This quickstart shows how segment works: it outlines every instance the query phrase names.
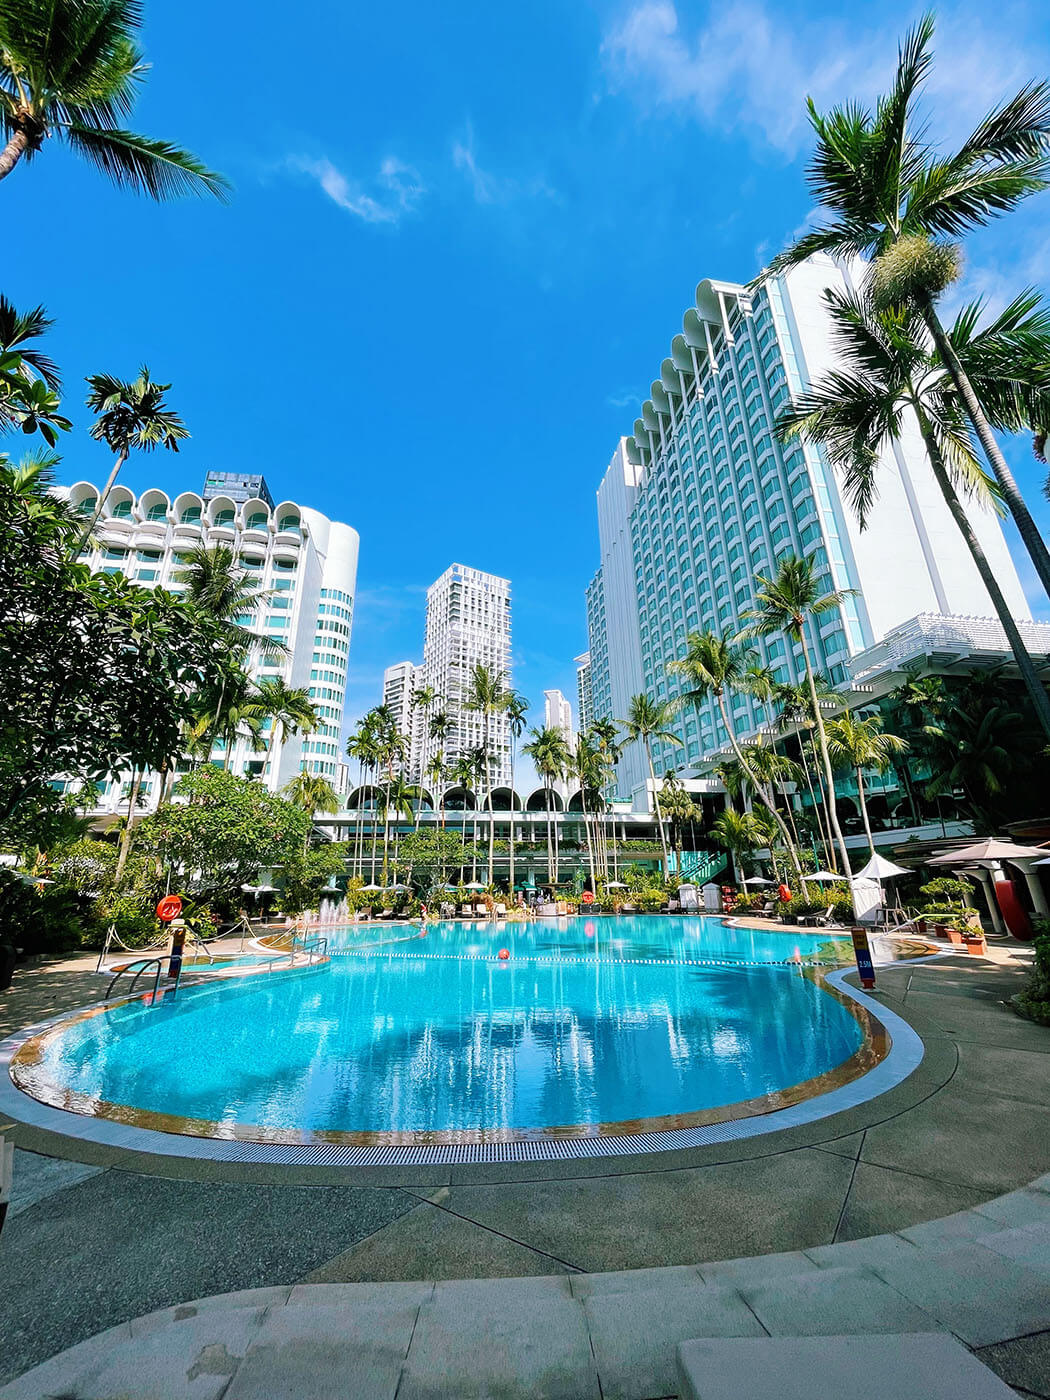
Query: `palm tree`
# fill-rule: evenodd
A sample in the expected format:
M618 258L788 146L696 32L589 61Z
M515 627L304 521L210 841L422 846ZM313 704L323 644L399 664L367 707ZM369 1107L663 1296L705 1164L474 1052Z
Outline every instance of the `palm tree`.
M619 728L615 720L609 717L593 720L587 732L605 759L607 771L606 791L615 781L616 774L615 766L619 761L622 751L622 745L619 739ZM609 876L608 851L608 837L606 823L602 822L597 834L602 872L607 880ZM613 851L614 871L616 866L616 822L614 813L613 818ZM602 799L605 804L605 792Z
M304 769L293 778L285 787L284 794L291 803L305 812L312 818L318 812L333 814L339 811L340 803L338 795L329 780L323 776L311 774ZM308 826L304 839L303 850L305 854L309 847L311 828Z
M384 881L388 878L390 826L389 819L391 804L390 792L395 780L395 766L403 763L408 751L408 741L400 731L396 715L389 705L376 706L370 713L370 717L375 739L377 764L385 769L383 855L382 874Z
M360 868L363 864L364 850L363 804L365 800L365 774L372 771L376 751L373 732L368 715L364 715L357 723L346 744L346 753L349 758L358 760L359 770L359 790L354 848L354 873L360 874ZM373 821L373 847L375 838L375 825ZM374 881L374 858L373 854L373 876Z
M669 872L669 855L656 780L652 750L653 741L681 746L683 741L670 726L678 706L673 702L653 699L641 692L630 699L627 717L617 722L624 728L627 743L641 742L645 751L655 806L663 857L663 870L665 878Z
M275 750L278 742L283 745L289 736L300 733L308 734L314 730L319 722L319 716L306 688L288 686L284 679L280 676L261 680L257 685L258 698L271 722L267 759L271 777L276 775L273 767Z
M743 857L766 843L766 832L753 812L741 813L728 806L711 826L710 835L715 842L729 852L732 860L734 883L741 884L743 876L739 864Z
M868 813L863 774L865 768L884 773L891 767L893 756L908 750L908 743L899 736L884 732L880 716L874 715L863 718L847 712L827 722L826 731L829 753L833 762L853 768L858 786L859 804L870 853L874 857L876 853Z
M461 824L461 847L465 852L465 841L467 802L467 793L473 794L473 788L476 772L474 762L468 753L459 755L452 764L450 772L451 779L462 788L464 793ZM476 841L473 847L476 853Z
M513 903L516 879L515 862L516 830L517 825L515 804L517 799L515 786L517 747L525 728L529 705L528 700L518 692L509 689L505 705L506 722L511 741L511 806L509 856L509 887L510 903Z
M875 313L858 299L829 292L826 296L840 358L838 367L801 395L778 423L783 435L798 434L823 447L831 463L840 473L863 530L876 496L882 448L899 436L907 411L916 418L934 477L972 557L1005 632L1043 730L1050 739L1050 702L991 566L958 495L958 487L987 501L999 495L978 464L959 397L940 355L930 347L918 314L910 309ZM1050 418L1050 396L1038 382L1050 360L1050 320L1032 295L1018 298L982 332L975 332L981 306L966 306L947 335L985 404L991 423L999 431L1015 428L1034 413Z
M148 68L135 39L142 22L139 0L7 0L0 8L0 130L6 143L0 154L0 180L6 177L23 157L31 162L48 138L57 137L119 185L161 200L185 193L210 193L224 198L228 185L224 178L208 170L196 157L168 143L122 130L118 123L132 112L137 90Z
M589 797L596 811L601 801L601 793L609 778L610 768L608 758L590 734L579 734L569 756L568 771L579 783L586 844L588 852L592 889L597 887L597 838L592 826L588 804Z
M790 682L775 682L770 699L780 712L778 726L782 733L797 730L811 731L815 724L809 689L805 684ZM809 749L800 734L798 741L801 770L806 782L824 854L824 862L834 870L836 862L831 841L824 824L827 817L827 799L818 777L816 784L809 760ZM818 674L815 678L815 686L818 696L818 705L833 702L841 703L841 697L828 684L825 678Z
M835 804L835 788L824 723L819 704L814 670L806 637L806 622L827 612L840 609L852 589L822 593L811 558L788 555L781 558L776 574L771 578L756 574L756 607L743 615L752 620L744 635L763 636L781 632L801 648L810 695L829 801L828 816L847 880L851 867Z
M107 374L89 376L87 380L91 390L86 401L90 410L99 415L89 430L91 437L106 444L117 456L94 510L77 546L77 554L90 537L121 467L133 450L149 453L159 446L177 453L179 442L189 437L189 433L178 414L166 406L164 395L171 385L153 383L147 367L143 366L137 380L127 383Z
M532 759L536 771L543 781L545 793L547 813L548 876L555 888L559 882L560 876L556 827L553 819L554 803L554 784L563 778L569 763L569 751L564 732L557 728L545 726L531 729L532 740L523 747L523 752Z
M682 697L683 702L698 704L709 696L715 699L730 745L752 788L761 798L775 820L796 873L801 869L792 836L778 810L773 792L750 768L736 736L728 706L727 691L732 690L758 694L764 700L771 692L771 682L765 672L753 664L753 653L739 646L729 634L719 635L710 631L688 633L684 657L669 663L667 670L685 678L691 687Z
M671 822L672 840L676 854L676 868L682 880L683 846L684 829L687 824L691 826L702 817L702 812L676 775L672 772L668 772L665 777L661 793L662 810Z
M818 252L842 256L869 255L874 258L869 279L870 292L880 308L913 305L930 333L983 450L1043 586L1050 595L1050 555L1000 450L983 404L939 318L936 299L958 277L960 261L956 245L937 240L954 239L1008 211L1050 184L1050 84L1031 82L989 114L953 155L939 155L925 139L924 125L914 110L932 63L933 18L927 15L909 32L900 48L893 90L879 100L873 114L852 103L821 115L810 100L809 114L818 142L808 168L808 182L816 204L831 214L831 222L803 236L774 260L771 271L779 272Z
M491 886L494 881L494 861L495 831L492 780L492 767L498 767L498 762L491 752L491 721L495 715L505 712L510 693L503 676L478 663L473 666L468 692L463 704L464 709L481 713L483 717L483 747L487 756L484 772L486 787L486 798L489 810L489 848L488 882Z
M39 431L51 449L57 445L59 430L70 430L71 421L60 413L61 378L55 363L32 344L54 325L41 305L21 314L6 297L0 294L0 432L17 427L26 435Z

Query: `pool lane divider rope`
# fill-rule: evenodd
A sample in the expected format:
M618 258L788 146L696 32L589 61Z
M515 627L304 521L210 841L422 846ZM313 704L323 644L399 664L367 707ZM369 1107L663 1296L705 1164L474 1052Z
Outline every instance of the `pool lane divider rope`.
M596 957L541 957L525 955L501 961L496 955L474 954L391 952L383 955L390 959L483 962L506 966L514 962L543 965L592 965L596 964L670 966L747 967L781 967L800 968L826 966L841 967L844 962L800 959L769 960ZM330 957L350 956L366 948L331 949ZM367 945L373 949L390 945Z

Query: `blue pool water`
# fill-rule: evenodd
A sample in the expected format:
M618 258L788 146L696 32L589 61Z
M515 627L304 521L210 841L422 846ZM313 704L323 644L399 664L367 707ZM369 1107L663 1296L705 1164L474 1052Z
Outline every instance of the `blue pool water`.
M530 925L438 924L425 932L372 926L330 931L332 962L307 975L267 974L182 990L174 1004L151 1007L136 1002L73 1024L47 1042L33 1078L72 1092L81 1107L97 1101L217 1123L219 1134L290 1136L323 1133L533 1135L549 1128L621 1123L720 1107L783 1089L839 1065L859 1048L862 1031L844 1006L781 960L813 957L830 939L728 928L718 919L685 917L547 920Z

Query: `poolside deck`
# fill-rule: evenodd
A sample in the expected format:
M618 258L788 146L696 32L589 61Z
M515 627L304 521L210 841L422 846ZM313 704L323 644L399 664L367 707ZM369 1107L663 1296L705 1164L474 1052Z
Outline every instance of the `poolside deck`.
M580 1275L668 1266L696 1272L710 1289L710 1261L784 1253L799 1273L821 1266L822 1248L912 1227L959 1211L980 1213L988 1201L1050 1171L1050 1031L1020 1020L1003 1004L1027 972L1031 952L1019 945L1000 945L986 959L964 956L880 969L878 997L912 1024L925 1042L925 1059L909 1079L885 1095L833 1118L753 1140L641 1157L405 1169L295 1168L144 1157L17 1127L16 1201L0 1242L5 1287L0 1301L0 1381L110 1326L209 1294L262 1287L422 1280L435 1301L434 1281L535 1276L551 1280L531 1287L572 1300L588 1285ZM0 1029L6 1031L96 998L99 984L78 960L21 970L11 991L0 995ZM1028 1319L1025 1338L995 1341L983 1355L1030 1394L1050 1396L1050 1294L1044 1312ZM661 1287L671 1279L625 1275L625 1286ZM926 1232L944 1241L964 1227L947 1222ZM786 1265L767 1259L756 1266L761 1279ZM674 1394L611 1387L608 1394ZM1013 1223L999 1216L987 1234Z

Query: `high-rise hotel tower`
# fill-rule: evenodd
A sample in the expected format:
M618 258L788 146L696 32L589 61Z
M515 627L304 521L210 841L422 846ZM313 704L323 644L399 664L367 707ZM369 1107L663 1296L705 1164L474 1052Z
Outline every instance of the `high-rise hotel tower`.
M219 745L211 756L237 773L257 777L275 791L304 769L334 782L338 779L359 542L355 529L288 500L275 505L263 477L210 472L203 493L183 492L173 498L157 487L137 495L119 483L111 489L88 550L81 557L93 570L122 573L136 583L184 592L179 575L194 547L228 547L261 596L256 608L238 620L253 632L283 645L278 654L252 646L246 667L255 680L281 676L290 686L306 688L321 721L312 733L272 737L267 723L265 748L256 750L247 738L238 738L229 757ZM96 486L80 481L62 492L76 508L89 513L99 497ZM101 805L118 807L123 793L120 783L111 783ZM143 796L149 806L157 799L157 781L147 778Z
M402 661L387 669L384 676L384 702L397 713L400 729L411 745L406 770L411 780L427 782L426 767L439 749L447 766L483 744L487 732L493 763L489 774L492 788L509 784L511 770L509 733L505 715L486 716L465 706L475 666L482 665L509 686L511 682L511 586L507 579L454 563L428 588L422 665ZM451 729L445 740L430 737L429 720L440 711L450 717ZM430 687L436 697L427 714L422 705L411 706L411 694L416 690Z
M703 280L629 436L621 440L598 492L600 566L587 595L594 714L622 719L632 693L668 699L681 693L683 682L667 673L667 663L681 656L690 630L737 634L755 600L754 575L771 573L787 553L812 557L825 590L853 590L840 609L824 614L809 629L810 654L834 685L848 683L857 656L918 615L989 617L991 604L928 466L917 426L907 422L899 440L884 450L878 473L879 498L863 531L821 451L797 441L779 442L775 422L796 395L836 362L824 292L854 290L864 267L818 256L781 276L764 278L754 291L732 283ZM675 722L684 747L655 745L654 769L694 768L725 747L727 739L714 701L683 709ZM990 511L971 503L967 510L1014 613L1021 620L1030 615L998 521ZM801 650L779 633L754 643L758 658L782 681L802 678ZM745 739L771 717L756 700L736 693L730 711L735 733ZM618 774L620 795L627 798L645 778L638 744L628 746Z

